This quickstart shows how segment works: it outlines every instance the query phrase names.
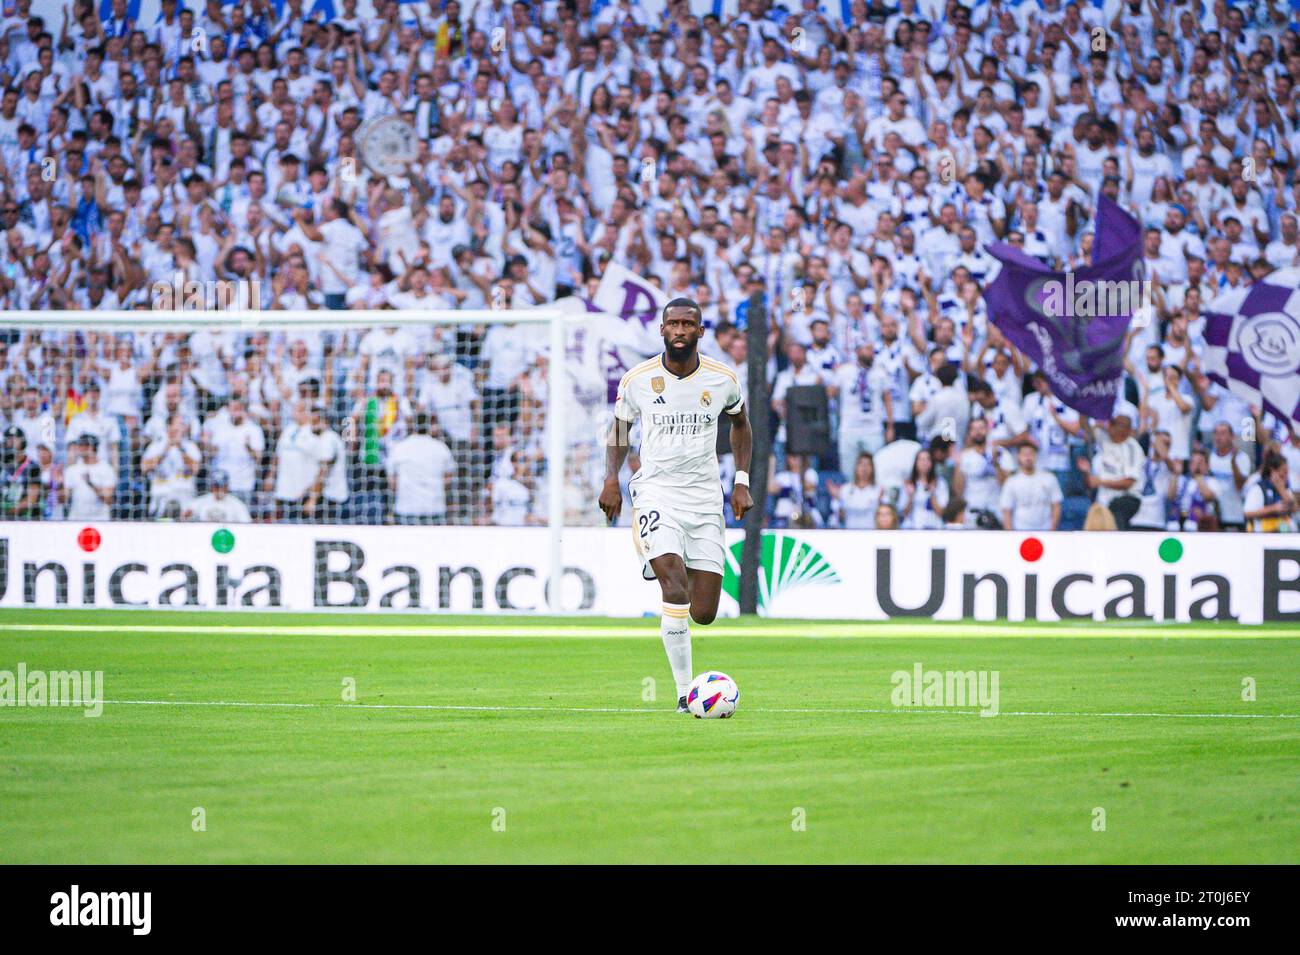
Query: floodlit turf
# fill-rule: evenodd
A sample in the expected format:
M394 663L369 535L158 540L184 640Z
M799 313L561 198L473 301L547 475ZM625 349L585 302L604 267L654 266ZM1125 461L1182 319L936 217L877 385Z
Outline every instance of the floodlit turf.
M699 721L670 713L674 696L655 621L420 616L0 611L0 670L103 670L107 704L97 720L72 709L0 707L0 862L992 862L1297 862L1300 856L1300 638L1297 628L1138 627L1130 637L1103 626L797 624L789 621L725 622L696 632L695 669L725 669L741 686L740 708L732 721ZM1000 715L893 707L891 673L923 669L998 671ZM642 701L645 678L657 680L658 700ZM1242 700L1243 678L1255 680L1257 701ZM341 700L346 679L356 680L356 704ZM204 810L206 832L191 828L196 808Z

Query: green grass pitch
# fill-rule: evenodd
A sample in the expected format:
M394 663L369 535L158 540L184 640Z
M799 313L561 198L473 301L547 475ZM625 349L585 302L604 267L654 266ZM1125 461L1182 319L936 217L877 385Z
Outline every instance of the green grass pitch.
M742 695L735 719L700 721L671 713L673 692L655 621L480 617L91 612L0 611L0 670L103 670L106 706L95 720L75 709L0 707L0 863L465 862L1295 863L1300 850L1300 630L1294 627L906 624L725 621L695 631L695 669L722 669L737 679ZM891 673L924 669L999 671L1000 715L891 705ZM657 680L658 700L643 701L645 678ZM356 703L342 700L347 679L355 680ZM1257 699L1243 700L1244 679L1254 680ZM206 829L194 831L194 810L202 808Z

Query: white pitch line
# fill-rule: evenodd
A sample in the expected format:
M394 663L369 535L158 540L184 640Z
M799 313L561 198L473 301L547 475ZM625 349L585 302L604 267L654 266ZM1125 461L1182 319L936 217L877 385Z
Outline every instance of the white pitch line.
M105 700L103 705L252 708L413 710L422 711L602 713L676 715L675 711L667 709L517 705L384 704L256 701L125 700ZM1000 711L997 716L1032 717L1162 718L1198 719L1300 719L1300 714L1178 713L1156 712L1009 711ZM756 708L747 708L749 712L776 714L853 714L876 715L913 714L979 716L980 710L937 707L862 708Z
M486 712L505 711L580 713L641 713L654 714L674 711L636 708L565 707L516 705L450 705L428 704L384 704L252 701L180 701L158 700L105 700L103 705L132 705L198 707L343 709L405 710L466 711Z
M1247 626L1229 628L1125 627L1100 622L1088 627L1060 624L1039 625L953 624L902 624L890 621L864 621L860 624L817 624L756 627L750 630L730 625L701 631L703 637L843 638L925 637L963 639L974 637L1065 638L1296 639L1300 630L1253 630ZM518 625L404 626L278 625L115 624L0 623L0 633L156 634L231 636L348 636L371 637L401 636L420 637L601 638L640 639L659 638L657 626L634 627Z
M1222 719L1300 719L1300 714L1246 714L1212 713L1126 712L1044 711L1005 711L999 710L995 716L1036 717L1088 717L1155 718ZM981 712L977 709L963 709L927 706L929 707L904 707L885 709L824 708L788 709L756 709L757 712L778 713L804 713L808 714L831 713L853 714L858 713L870 713L879 714L902 713L980 716Z

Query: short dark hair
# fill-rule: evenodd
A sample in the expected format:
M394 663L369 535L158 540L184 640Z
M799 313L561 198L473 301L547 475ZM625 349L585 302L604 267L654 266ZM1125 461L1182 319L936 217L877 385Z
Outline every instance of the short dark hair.
M695 300L685 297L679 297L672 300L665 305L661 316L661 320L666 320L668 311L675 308L687 308L694 311L697 320L702 326L703 322L702 309Z
M943 511L942 517L945 523L954 523L961 518L967 507L967 503L964 498L958 496L950 498Z
M1274 472L1278 470L1287 463L1284 457L1275 451L1269 451L1265 456L1261 465L1260 474L1262 480L1268 480Z

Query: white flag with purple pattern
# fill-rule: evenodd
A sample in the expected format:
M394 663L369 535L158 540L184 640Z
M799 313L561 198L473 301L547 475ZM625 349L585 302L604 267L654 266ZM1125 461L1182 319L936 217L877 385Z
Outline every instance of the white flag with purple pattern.
M1300 421L1300 268L1286 268L1274 272L1249 287L1225 292L1201 310L1206 319L1204 338L1207 346L1202 370L1213 380L1225 386L1254 406L1260 406L1280 418Z

